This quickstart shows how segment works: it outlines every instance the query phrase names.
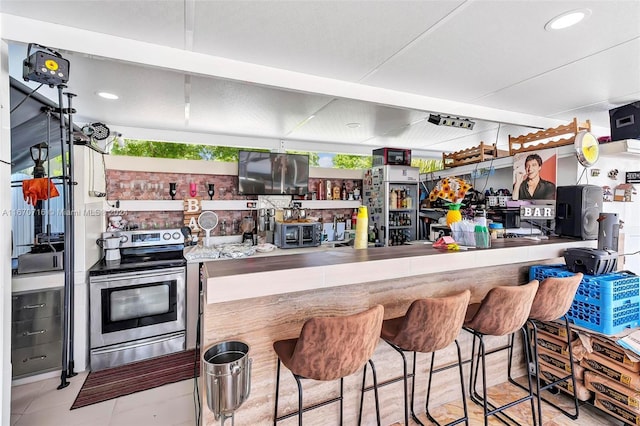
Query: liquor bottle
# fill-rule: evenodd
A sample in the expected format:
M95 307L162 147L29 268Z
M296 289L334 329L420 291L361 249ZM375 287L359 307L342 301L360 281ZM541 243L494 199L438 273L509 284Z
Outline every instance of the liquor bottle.
M336 184L333 188L333 192L332 197L334 200L340 200L341 198L341 188Z
M360 190L358 185L356 181L354 181L354 188L353 190L354 198L356 201L360 199Z
M331 181L327 179L325 183L326 187L326 200L332 200L332 188Z
M357 219L358 209L354 209L352 213L351 220L352 224L352 228L355 229L356 229L357 223Z
M325 200L326 198L326 189L323 181L321 179L318 184L318 192L317 197L318 195L318 200Z
M348 195L346 185L346 184L343 180L342 184L341 193L341 199L345 201L348 199Z
M397 207L397 193L395 189L393 189L392 191L391 189L390 200L390 209L396 209Z

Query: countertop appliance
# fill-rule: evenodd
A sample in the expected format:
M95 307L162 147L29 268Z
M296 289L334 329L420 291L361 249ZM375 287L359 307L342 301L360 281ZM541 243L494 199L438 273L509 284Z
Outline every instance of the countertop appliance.
M120 237L121 261L107 261L103 258L89 270L90 338L90 363L93 371L114 367L132 362L185 350L186 310L186 261L183 256L184 236L180 229L117 231L113 235Z
M366 170L363 182L363 204L368 206L369 227L378 226L380 244L387 246L401 245L418 239L417 234L419 194L419 169L414 167L394 165L385 165Z
M274 244L280 248L286 248L316 247L321 244L322 226L321 222L275 222Z
M407 149L393 148L380 148L372 151L373 159L373 166L392 165L411 166L411 150Z

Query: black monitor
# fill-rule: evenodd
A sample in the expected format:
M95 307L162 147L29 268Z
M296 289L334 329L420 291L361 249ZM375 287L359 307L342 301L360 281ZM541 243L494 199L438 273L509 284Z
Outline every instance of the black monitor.
M297 154L286 154L252 151L238 151L238 193L248 195L305 195L308 191L309 169L309 155Z

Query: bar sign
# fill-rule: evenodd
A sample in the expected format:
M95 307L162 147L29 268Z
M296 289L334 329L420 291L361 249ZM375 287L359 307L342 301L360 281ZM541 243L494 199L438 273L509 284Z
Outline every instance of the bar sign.
M555 205L532 205L528 206L520 206L520 215L521 219L544 220L551 220L555 218Z
M626 176L625 183L640 183L640 171L636 171L632 172L626 172Z

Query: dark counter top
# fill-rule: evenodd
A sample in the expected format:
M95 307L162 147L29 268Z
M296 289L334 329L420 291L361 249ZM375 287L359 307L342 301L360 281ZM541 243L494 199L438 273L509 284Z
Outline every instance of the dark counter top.
M562 238L552 238L547 240L513 239L492 240L492 247L487 249L471 249L464 251L446 251L435 249L429 245L410 245L356 250L350 247L338 248L334 250L268 257L248 258L205 263L207 303L211 303L321 288L450 271L550 259L561 258L565 249L572 247L595 247L597 242Z

